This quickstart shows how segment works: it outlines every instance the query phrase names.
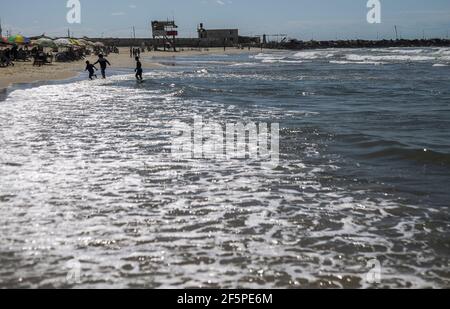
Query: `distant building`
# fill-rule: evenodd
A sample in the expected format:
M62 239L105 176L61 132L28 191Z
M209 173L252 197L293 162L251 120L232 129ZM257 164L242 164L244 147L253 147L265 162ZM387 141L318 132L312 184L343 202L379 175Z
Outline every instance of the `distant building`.
M203 23L201 23L198 29L198 38L201 39L213 41L222 42L227 45L232 45L239 44L239 30L237 29L205 29Z

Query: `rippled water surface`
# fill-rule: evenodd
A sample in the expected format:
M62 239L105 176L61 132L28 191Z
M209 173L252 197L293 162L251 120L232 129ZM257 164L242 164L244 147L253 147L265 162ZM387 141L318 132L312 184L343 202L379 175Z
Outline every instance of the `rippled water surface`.
M352 50L324 50L301 52L268 52L250 55L191 57L155 60L167 66L145 73L146 83L137 85L131 71L117 70L110 79L90 82L78 79L68 82L12 89L6 99L0 102L0 287L135 287L154 288L201 287L246 288L323 287L376 287L367 282L368 261L376 259L382 264L382 287L450 287L450 217L449 213L450 155L450 49L418 49ZM191 123L195 115L224 124L238 121L281 123L281 161L279 168L267 170L250 161L174 160L171 155L171 120ZM78 283L66 279L75 266L80 272Z

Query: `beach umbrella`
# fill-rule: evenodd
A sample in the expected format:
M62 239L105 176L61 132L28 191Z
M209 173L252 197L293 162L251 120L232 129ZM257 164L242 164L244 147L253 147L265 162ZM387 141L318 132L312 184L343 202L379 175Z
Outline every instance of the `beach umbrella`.
M53 40L46 38L41 38L35 41L34 40L34 44L44 48L53 48L57 46L54 42Z
M97 42L93 44L95 45L93 46L98 47L105 47L105 45L101 42Z
M69 39L63 38L61 38L56 40L55 39L54 44L58 47L71 47L72 45L72 44Z
M84 39L78 39L77 41L82 44L84 44L84 46L94 46L94 43Z
M12 35L14 36L10 36L8 39L9 42L15 44L27 44L27 40L29 44L29 39L27 39L21 35Z
M2 36L0 36L0 43L6 44L10 44L10 43L7 38L6 38Z
M74 46L82 46L82 45L78 40L74 39L69 39L69 42Z

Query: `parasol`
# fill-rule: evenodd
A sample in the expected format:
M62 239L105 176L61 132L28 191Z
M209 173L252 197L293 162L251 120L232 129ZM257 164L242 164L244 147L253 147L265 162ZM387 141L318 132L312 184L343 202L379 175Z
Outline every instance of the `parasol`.
M53 48L57 46L53 40L46 38L41 38L35 41L34 40L34 44L38 45L38 46L46 48L46 47L51 48Z
M62 38L55 40L54 43L57 47L70 47L74 45L70 42L70 40L65 38Z
M30 40L21 35L13 35L8 38L8 42L14 44L27 44L31 41Z

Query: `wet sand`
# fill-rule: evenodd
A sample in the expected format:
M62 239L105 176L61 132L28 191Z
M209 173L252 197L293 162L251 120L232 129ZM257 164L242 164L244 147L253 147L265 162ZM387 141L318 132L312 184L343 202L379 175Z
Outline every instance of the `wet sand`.
M0 68L0 93L4 92L4 89L14 84L40 82L54 80L62 80L74 77L84 71L85 60L93 62L97 60L97 56L91 56L84 60L66 63L61 63L55 62L51 64L40 67L33 66L31 62L15 62L15 67ZM166 52L161 51L155 52L147 52L140 55L143 57L153 57L158 58L196 55L225 54L248 53L248 49L243 50L230 48L225 51L221 48L215 48L196 50L192 50L189 48L175 53L170 51ZM107 59L112 63L112 68L135 68L135 63L134 59L130 57L129 48L120 48L120 54L110 54ZM158 62L148 61L143 61L144 68L153 68L159 66ZM259 51L259 49L255 49L251 52Z

